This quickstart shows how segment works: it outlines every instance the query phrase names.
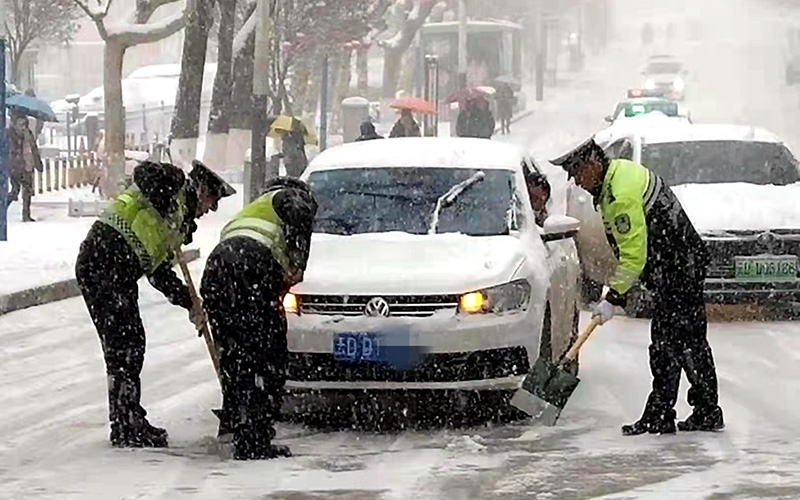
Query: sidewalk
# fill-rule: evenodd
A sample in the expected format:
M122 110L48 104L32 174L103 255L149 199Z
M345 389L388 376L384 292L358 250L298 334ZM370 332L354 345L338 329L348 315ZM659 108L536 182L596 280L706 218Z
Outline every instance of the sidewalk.
M36 222L22 224L19 203L11 204L8 215L8 241L0 243L0 260L3 264L0 268L0 314L74 296L79 294L74 278L74 268L79 248L89 229L96 219L92 217L73 218L68 216L69 198L89 200L94 198L89 189L81 188L37 195L32 203L32 215ZM195 250L186 256L195 261L202 255L207 256L218 240L219 232L226 221L236 213L242 202L240 186L236 186L238 194L221 202L218 212L209 214L199 221L193 243L188 247Z

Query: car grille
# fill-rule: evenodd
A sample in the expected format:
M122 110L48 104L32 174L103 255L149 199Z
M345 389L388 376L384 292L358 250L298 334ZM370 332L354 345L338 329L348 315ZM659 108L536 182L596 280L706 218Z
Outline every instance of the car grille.
M377 362L346 363L335 360L333 354L309 353L289 353L287 372L288 380L303 381L378 381L401 382L452 382L488 379L527 374L529 367L527 351L523 346L512 347L472 352L456 353L428 354L414 368L407 370L393 369Z
M707 271L707 278L718 279L731 279L735 277L735 267L734 258L738 256L751 256L763 254L780 255L800 255L800 233L789 230L774 230L770 231L729 231L719 235L702 235L709 251L710 261Z
M384 296L380 297L371 295L300 295L297 297L300 313L304 314L359 316L366 315L367 304L374 299L382 298L388 305L388 316L428 317L441 310L454 310L458 307L459 295Z

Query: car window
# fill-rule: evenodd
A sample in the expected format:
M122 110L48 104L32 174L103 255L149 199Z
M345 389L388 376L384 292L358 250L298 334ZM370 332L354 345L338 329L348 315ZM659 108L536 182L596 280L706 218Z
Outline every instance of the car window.
M703 141L701 142L681 142L645 145L642 151L642 163L663 177L668 184L673 185L689 183L715 183L744 182L756 184L770 184L785 185L799 181L797 162L788 149L782 144L741 141Z
M678 116L678 105L676 102L668 101L654 101L650 102L637 102L631 103L626 107L625 114L626 117L631 117L646 114L657 111L672 117Z
M677 62L667 61L659 61L657 62L651 62L647 65L646 72L649 74L675 74L680 72L682 68L681 64Z
M632 160L633 156L633 148L630 142L626 139L621 139L614 142L605 149L606 156L611 159L625 159Z
M431 226L432 216L438 199L455 186L483 171L484 179L474 183L455 198L451 205L443 207L439 212L438 233L455 232L478 236L507 234L512 226L510 215L515 189L514 172L510 170L463 168L404 168L364 168L342 169L315 172L310 175L309 182L319 206L315 223L315 232L345 235L397 231L415 234L427 234Z

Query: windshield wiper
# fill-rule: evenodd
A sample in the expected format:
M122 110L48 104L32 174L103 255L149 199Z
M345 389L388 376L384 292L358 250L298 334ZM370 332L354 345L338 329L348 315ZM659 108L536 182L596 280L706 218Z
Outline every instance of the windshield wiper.
M427 234L436 234L439 222L439 216L442 209L452 205L461 194L475 184L484 180L486 176L483 171L478 171L466 180L459 183L450 188L447 192L438 198L432 215L431 226Z

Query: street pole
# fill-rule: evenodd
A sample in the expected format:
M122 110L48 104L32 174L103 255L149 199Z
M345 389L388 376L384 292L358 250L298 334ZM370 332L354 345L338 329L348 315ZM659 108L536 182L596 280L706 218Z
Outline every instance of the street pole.
M324 151L327 146L327 121L328 99L328 83L329 61L327 54L323 60L320 90L321 88L320 105L320 135L319 139L320 147L320 151Z
M5 58L5 39L0 36L0 241L7 241L7 224L8 170L8 154L5 111L6 103L6 88L5 81L6 77ZM3 0L0 0L0 16L4 15Z
M258 0L256 14L258 23L256 29L254 62L253 85L252 133L251 144L251 169L250 184L246 187L245 198L245 205L259 196L267 178L266 144L267 128L267 102L269 79L270 34L272 26L270 7L269 3L274 3L278 0ZM270 173L277 177L277 173Z
M467 82L467 25L466 4L466 0L458 0L458 19L459 23L458 28L458 84L459 88L466 88Z

